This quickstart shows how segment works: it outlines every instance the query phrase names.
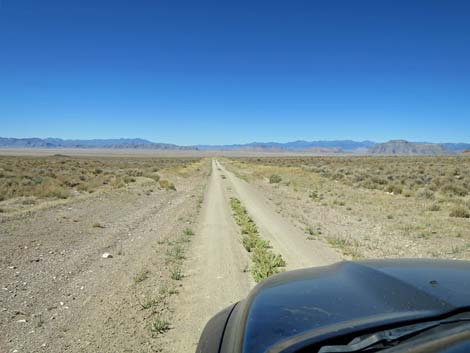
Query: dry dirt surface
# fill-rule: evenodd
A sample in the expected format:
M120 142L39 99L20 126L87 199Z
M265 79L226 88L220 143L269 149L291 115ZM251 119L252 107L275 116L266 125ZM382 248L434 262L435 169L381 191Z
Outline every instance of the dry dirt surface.
M137 183L126 189L112 190L50 207L1 218L0 229L0 275L2 288L0 294L0 352L164 352L193 353L205 323L221 309L244 298L255 285L250 270L251 260L241 241L240 227L235 223L230 204L231 196L241 201L258 227L261 238L269 241L274 251L282 255L288 270L306 267L326 265L340 260L341 256L322 242L307 239L304 233L279 214L269 196L239 178L214 159L193 175L173 179L177 191L161 190L150 192ZM183 246L177 235L188 231L194 232ZM177 264L182 273L174 277L175 258L181 259ZM112 258L103 258L104 253L112 254ZM156 319L163 320L152 326Z
M153 352L162 350L162 340L152 338L148 326L154 313L142 309L142 304L147 296L158 292L168 286L168 267L165 261L166 240L172 239L194 220L208 171L184 178L175 176L176 191L160 189L153 184L153 192L147 186L137 183L126 189L112 190L50 207L14 215L2 215L0 221L0 352ZM106 252L112 257L102 258Z

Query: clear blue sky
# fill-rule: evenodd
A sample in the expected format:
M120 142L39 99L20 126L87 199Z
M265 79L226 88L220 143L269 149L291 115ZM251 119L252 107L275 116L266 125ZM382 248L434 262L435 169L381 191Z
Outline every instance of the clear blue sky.
M209 143L238 143L256 141L286 141L300 139L369 139L377 141L400 138L418 141L470 141L470 1L434 0L413 1L388 0L224 1L54 0L0 0L0 136L15 137L107 138L126 137L143 137L154 141L184 144Z

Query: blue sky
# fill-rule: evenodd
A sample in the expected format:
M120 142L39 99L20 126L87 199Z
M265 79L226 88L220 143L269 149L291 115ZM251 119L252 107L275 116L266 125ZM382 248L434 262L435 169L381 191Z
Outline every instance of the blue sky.
M206 143L215 144L289 140L346 139L383 141L394 138L436 142L470 142L470 1L410 1L390 0L258 1L104 1L0 0L0 136L17 137L105 138L140 137L159 142L186 144Z

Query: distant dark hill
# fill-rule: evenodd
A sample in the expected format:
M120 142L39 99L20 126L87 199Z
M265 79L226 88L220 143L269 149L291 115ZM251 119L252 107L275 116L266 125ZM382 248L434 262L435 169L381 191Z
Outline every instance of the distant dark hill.
M385 155L441 155L452 154L453 152L439 144L419 143L415 143L403 140L393 140L389 142L378 144L368 149L368 153L372 154Z
M44 139L36 138L0 138L0 147L9 148L83 148L87 149L94 148L121 149L144 149L167 150L189 150L195 148L175 145L174 144L156 143L146 140L137 138L135 139L104 139L82 140L65 140L57 138L48 138Z

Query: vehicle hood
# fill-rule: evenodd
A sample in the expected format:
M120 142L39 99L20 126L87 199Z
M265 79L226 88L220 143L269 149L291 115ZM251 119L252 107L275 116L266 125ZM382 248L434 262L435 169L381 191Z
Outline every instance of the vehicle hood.
M359 262L342 262L329 266L294 271L274 276L258 285L245 300L240 303L234 314L238 329L231 334L238 335L238 340L229 340L233 346L240 346L236 351L247 353L274 352L294 352L306 342L322 341L339 334L377 326L420 319L442 315L465 308L470 308L470 262L462 261L418 260L371 260Z

